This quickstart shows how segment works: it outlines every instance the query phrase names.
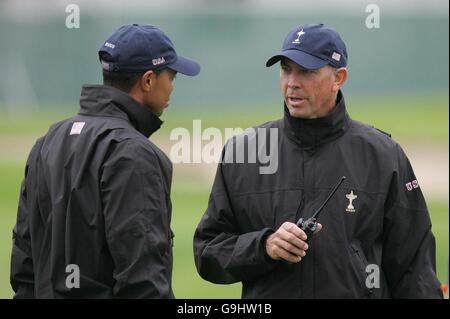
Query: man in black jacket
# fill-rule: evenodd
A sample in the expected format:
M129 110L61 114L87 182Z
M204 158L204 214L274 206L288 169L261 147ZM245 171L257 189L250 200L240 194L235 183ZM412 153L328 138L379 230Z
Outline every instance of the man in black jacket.
M352 120L347 113L341 88L347 77L347 54L345 44L336 31L323 25L314 24L297 27L286 36L281 53L270 58L265 65L270 66L281 60L280 78L285 114L283 119L261 125L252 133L230 139L224 149L222 160L218 167L208 207L197 228L194 238L195 262L200 275L211 282L224 284L242 281L244 298L440 298L439 282L435 272L435 242L425 201L408 159L399 145L386 134L368 125ZM261 173L261 161L232 161L239 154L229 155L242 144L249 145L256 140L259 148L268 149L267 143L275 141L277 170L270 174ZM309 218L328 196L330 191L343 175L347 178L325 207L319 218L319 232L310 238L296 224L300 217ZM276 134L276 140L263 134L268 131Z
M85 85L81 91L80 112L73 117L54 124L45 135L36 142L29 156L21 189L17 223L14 229L11 269L11 284L18 298L174 298L171 282L172 270L172 257L171 204L170 195L172 168L170 159L147 138L163 124L159 117L167 106L173 87L172 83L177 72L192 76L199 74L200 66L195 62L178 55L171 40L157 26L133 24L122 26L102 45L99 55L103 69L104 85Z

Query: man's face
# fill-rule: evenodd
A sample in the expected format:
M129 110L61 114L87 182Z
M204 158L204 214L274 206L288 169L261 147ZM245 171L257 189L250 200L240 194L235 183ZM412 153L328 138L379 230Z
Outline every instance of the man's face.
M173 82L176 76L177 72L167 68L162 70L159 74L154 73L152 77L152 86L151 91L147 95L145 103L157 116L161 116L165 109L169 104L171 94L173 90Z
M298 118L312 119L316 118L323 117L329 113L335 105L335 100L338 88L335 84L335 70L328 65L316 70L308 70L303 68L294 62L288 59L281 60L280 78L281 90L283 94L286 104L291 116Z

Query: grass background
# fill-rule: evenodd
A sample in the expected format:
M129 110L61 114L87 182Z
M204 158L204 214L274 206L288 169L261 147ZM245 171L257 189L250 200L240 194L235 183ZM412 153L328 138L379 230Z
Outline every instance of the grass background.
M12 291L9 284L9 275L11 244L11 233L15 222L20 183L23 176L24 166L29 149L36 138L44 134L50 124L76 112L78 107L73 106L61 111L55 108L45 108L29 113L7 113L0 110L0 298L12 298ZM373 125L392 134L395 139L401 143L412 143L432 145L437 148L448 148L448 93L416 96L366 97L347 99L348 109L353 118ZM177 298L240 298L240 284L228 285L215 285L202 280L196 272L193 259L192 237L196 226L206 208L212 180L198 180L182 172L174 176L172 189L173 217L172 227L175 233L173 285ZM215 127L222 129L226 127L240 127L244 128L281 117L283 112L268 104L251 108L247 106L223 106L213 113L205 107L184 107L171 106L164 116L165 124L152 138L167 144L170 130L175 127L184 127L192 131L192 119L202 119L202 128ZM437 270L440 281L448 282L449 218L447 197L434 198L428 197L427 199L437 243Z

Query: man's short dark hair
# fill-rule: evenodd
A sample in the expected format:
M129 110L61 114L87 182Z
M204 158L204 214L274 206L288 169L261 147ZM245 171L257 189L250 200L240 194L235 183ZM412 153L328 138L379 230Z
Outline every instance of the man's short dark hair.
M125 92L129 93L134 86L146 71L134 72L133 73L127 72L128 73L111 72L103 69L103 84L116 88ZM105 52L101 52L101 60L108 62L114 62L111 56ZM156 74L160 74L161 70L153 70Z

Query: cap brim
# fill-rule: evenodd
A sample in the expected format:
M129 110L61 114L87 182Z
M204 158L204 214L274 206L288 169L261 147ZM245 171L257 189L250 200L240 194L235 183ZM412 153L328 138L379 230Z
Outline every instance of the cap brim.
M167 65L167 67L173 70L188 76L194 76L200 73L200 65L195 61L188 58L182 56L178 56L176 61L169 65Z
M266 63L266 67L269 67L281 60L284 57L289 59L306 69L312 70L320 68L329 63L328 61L318 58L312 55L302 51L296 50L286 50L281 53L270 58Z

